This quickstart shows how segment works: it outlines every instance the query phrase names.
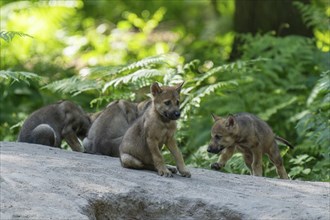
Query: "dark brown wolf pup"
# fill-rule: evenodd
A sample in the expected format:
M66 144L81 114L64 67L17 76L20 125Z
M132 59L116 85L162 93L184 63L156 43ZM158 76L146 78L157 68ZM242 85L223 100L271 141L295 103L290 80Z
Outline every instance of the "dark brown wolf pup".
M59 101L57 103L42 107L42 108L32 113L24 122L18 137L18 142L25 142L46 145L60 148L62 140L64 138L73 151L84 151L78 139L78 136L81 140L86 136L91 123L87 114L85 114L81 107L70 101Z
M224 118L213 115L214 123L211 132L211 140L207 151L211 153L221 153L217 162L212 164L210 168L218 170L225 166L226 162L230 159L236 150L242 153L245 163L253 175L258 176L262 176L262 158L263 154L267 154L271 161L276 167L277 172L281 179L288 179L287 173L283 165L283 163L278 146L275 140L279 141L293 148L289 142L282 138L275 135L269 125L254 115L247 113L240 113L235 115L231 115L226 118Z
M181 152L180 151L177 146L174 136L176 129L176 121L180 116L180 91L183 83L175 87L160 87L157 82L151 85L152 100L151 105L145 110L144 114L135 121L125 134L120 147L120 159L123 167L137 169L147 169L157 171L159 175L169 177L178 171L173 167L166 166L161 151L163 145L166 145L174 157L178 169L182 176L187 177L191 176L190 172L186 169Z

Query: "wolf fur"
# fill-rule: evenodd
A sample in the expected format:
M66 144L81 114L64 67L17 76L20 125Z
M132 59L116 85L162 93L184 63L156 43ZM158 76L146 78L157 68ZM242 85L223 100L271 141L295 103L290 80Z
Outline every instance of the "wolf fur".
M292 148L292 145L286 140L275 135L269 125L253 114L245 113L240 113L235 115L231 115L226 118L223 118L218 116L212 115L214 120L214 124L211 131L211 140L207 151L211 153L221 153L217 162L211 165L211 168L218 170L225 166L226 162L230 159L236 150L242 153L244 158L245 163L253 175L258 176L262 176L262 157L265 153L274 165L280 178L288 179L287 173L284 167L282 158L277 144L275 140L282 142Z
M149 102L134 103L123 100L118 100L112 102L97 116L90 129L86 138L84 139L83 144L86 153L108 155L108 156L119 157L119 146L126 131L138 117L145 109Z
M86 136L91 123L87 114L83 111L81 107L70 101L58 101L60 102L45 106L34 112L25 120L18 136L18 141L21 142L35 143L60 148L62 140L64 138L73 151L84 151L78 139L78 137L82 139Z
M168 147L176 162L177 168L183 177L191 177L190 172L186 169L181 152L180 151L177 146L174 136L176 129L176 121L180 116L180 91L183 84L173 87L160 87L157 82L151 85L152 102L140 118L139 117L127 131L124 136L119 149L120 151L120 158L122 166L126 168L141 169L147 169L157 171L159 175L169 177L178 171L173 167L166 166L161 151L164 144Z

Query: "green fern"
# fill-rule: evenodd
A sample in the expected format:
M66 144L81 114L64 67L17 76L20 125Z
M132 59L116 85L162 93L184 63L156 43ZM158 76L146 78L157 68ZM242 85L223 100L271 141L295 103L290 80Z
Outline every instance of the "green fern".
M145 58L136 62L134 62L130 64L118 66L100 67L95 67L88 69L91 75L95 75L101 74L104 76L120 75L124 75L132 72L139 69L148 69L154 67L165 65L169 66L171 64L167 61L170 59L169 55L160 55L158 56L154 56Z
M200 65L200 60L195 59L195 60L192 61L188 63L183 66L183 71L186 72L198 72L198 68Z
M6 41L7 42L8 42L12 41L15 36L24 37L28 37L33 38L33 37L27 34L21 32L11 31L0 31L0 38Z
M104 92L111 86L117 87L121 84L126 84L130 82L135 82L142 79L151 78L151 77L164 75L164 72L156 69L140 69L128 75L121 77L116 78L113 80L105 84L102 90L102 92Z
M41 89L49 89L55 92L60 92L66 94L70 94L74 96L75 96L83 92L89 91L92 90L100 90L101 86L100 85L97 81L91 80L82 79L76 76L70 78L57 81L56 81L45 86Z
M323 103L326 103L330 101L330 70L328 70L321 75L321 77L313 89L307 101L307 106L310 107L312 103L316 100L317 97L323 93L329 92L328 93L324 98Z
M329 121L330 113L330 69L322 74L320 78L314 87L307 101L307 105L308 109L304 111L304 115L299 121L297 125L297 131L303 136L307 136L311 140L323 148L327 150L330 143L329 129L330 119Z
M87 68L83 74L66 79L53 82L43 87L45 89L49 89L56 92L66 93L75 96L83 92L95 90L94 91L98 97L92 100L90 104L98 106L105 101L108 102L112 100L125 98L130 100L134 99L134 95L131 91L136 91L143 87L148 86L154 81L163 79L164 82L178 78L174 76L177 72L175 66L176 61L173 62L175 55L171 54L166 54L158 56L148 57L139 61L130 64L118 66L98 67Z
M0 78L4 79L5 80L11 80L14 82L19 82L21 81L26 83L29 84L29 80L40 80L41 78L41 77L34 73L21 71L16 71L4 70L0 70Z
M167 59L165 55L161 55L159 56L155 56L146 58L128 65L129 66L126 66L119 71L119 73L127 71L132 71L132 70L144 68L152 66L159 65L168 64Z
M196 91L188 98L187 98L183 104L184 108L188 106L200 107L200 103L204 97L208 95L215 94L217 90L234 86L236 86L238 85L237 81L233 80L231 81L225 81L216 83L211 85L207 85L202 87Z
M309 27L316 28L322 30L328 30L329 26L329 21L327 16L323 8L318 7L316 4L304 4L300 2L296 1L292 3L298 8L298 10L301 12L304 23Z
M174 68L171 63L172 54L167 54L165 55L155 56L146 58L136 62L117 68L112 67L109 72L108 76L112 76L114 78L108 82L104 84L102 91L104 93L109 87L113 87L117 88L119 86L123 84L131 83L136 84L138 88L142 87L151 82L148 79L154 78L158 76L162 76L166 78L166 75L173 73Z
M247 68L252 65L253 65L257 62L266 61L270 60L266 58L259 58L257 59L242 61L240 60L232 63L226 64L216 67L213 68L204 74L202 76L195 79L197 85L198 85L205 80L210 77L216 74L222 73L239 72L246 72L246 68Z
M269 118L280 110L285 108L291 105L299 99L296 97L291 97L293 98L289 98L289 99L282 102L281 103L274 106L272 106L264 111L265 112L260 113L259 116L260 118L266 121L270 119Z

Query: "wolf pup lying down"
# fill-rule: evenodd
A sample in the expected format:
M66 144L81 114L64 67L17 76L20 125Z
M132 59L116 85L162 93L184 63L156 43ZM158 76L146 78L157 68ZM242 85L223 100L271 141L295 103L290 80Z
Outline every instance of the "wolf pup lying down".
M221 154L217 162L212 164L210 168L218 170L225 166L226 162L230 159L236 150L242 153L244 158L245 163L253 175L258 176L262 176L262 158L263 154L267 154L272 163L276 166L277 174L283 179L288 179L287 173L283 165L283 163L278 146L275 140L279 141L293 148L289 142L282 138L275 135L269 125L254 115L247 113L238 113L240 114L230 116L226 118L224 118L213 115L214 123L211 132L211 139L207 151L211 153L221 153Z
M73 151L83 151L82 147L77 137L78 136L81 140L86 136L91 123L89 117L84 112L81 107L69 101L59 101L57 103L42 107L42 108L32 113L25 121L21 129L18 137L18 141L46 145L60 148L62 139L64 138Z
M108 155L108 156L119 157L119 147L121 143L123 137L125 133L132 124L138 117L139 115L143 113L146 107L147 102L143 102L138 104L129 102L124 100L118 100L110 103L100 114L95 120L89 130L87 137L84 139L83 144L86 153Z
M157 171L159 175L169 177L178 171L173 167L166 166L161 151L164 144L168 147L176 162L177 167L182 176L187 177L191 176L190 172L186 169L181 152L180 151L177 146L174 136L176 129L176 121L180 116L179 101L180 97L179 95L183 83L175 87L161 87L156 83L151 85L152 100L151 105L145 110L144 114L135 121L125 134L119 149L120 151L120 160L123 167L137 169L147 169Z

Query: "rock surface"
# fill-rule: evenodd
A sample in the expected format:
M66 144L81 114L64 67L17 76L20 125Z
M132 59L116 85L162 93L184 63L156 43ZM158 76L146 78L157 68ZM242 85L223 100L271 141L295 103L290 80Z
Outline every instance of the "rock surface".
M45 146L22 143L0 142L1 158L1 206L0 219L165 219L307 219L330 219L330 183L293 181L229 174L209 170L189 168L193 178L186 178L176 175L172 178L159 177L155 172L148 171L126 169L121 167L118 158L72 152Z

